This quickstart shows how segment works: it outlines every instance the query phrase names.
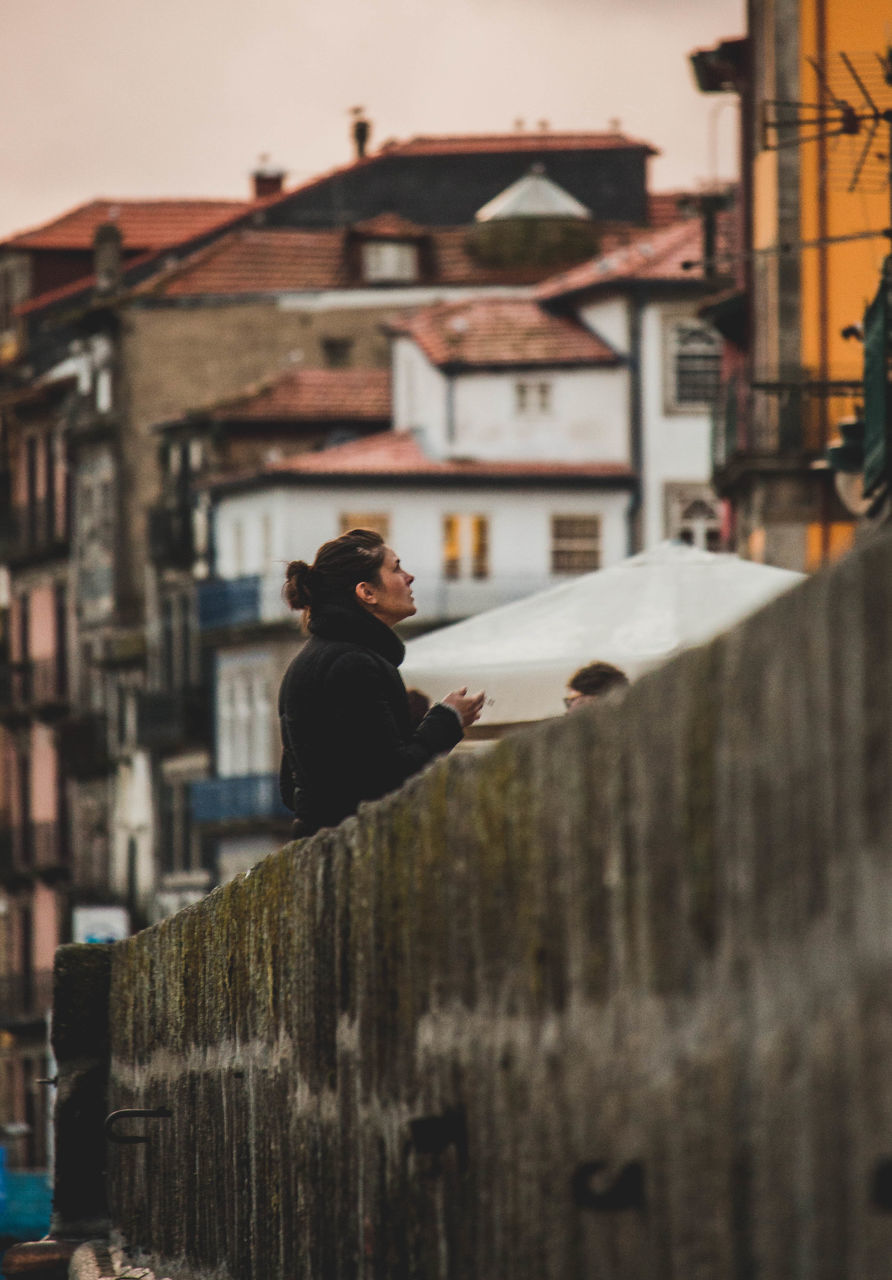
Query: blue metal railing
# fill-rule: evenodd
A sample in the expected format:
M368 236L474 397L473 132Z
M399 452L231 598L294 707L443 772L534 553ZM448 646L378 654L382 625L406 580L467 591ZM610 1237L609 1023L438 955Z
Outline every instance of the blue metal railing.
M197 599L199 628L205 630L250 624L259 621L261 617L261 579L258 574L234 579L215 579L199 582Z
M190 784L190 803L192 819L197 823L207 823L266 818L288 818L292 814L281 804L277 774L255 774L246 776L205 779Z

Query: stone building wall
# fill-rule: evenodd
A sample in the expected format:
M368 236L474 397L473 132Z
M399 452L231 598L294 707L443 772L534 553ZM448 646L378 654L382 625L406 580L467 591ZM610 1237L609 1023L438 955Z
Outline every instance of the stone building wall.
M165 1277L246 1280L409 1277L496 1280L644 1280L879 1280L892 1257L892 787L892 543L875 543L781 599L732 633L640 680L623 699L504 740L482 759L452 757L332 832L284 849L198 905L111 949L109 1108L169 1108L171 1117L127 1122L150 1143L109 1147L109 1205L113 1232ZM61 1171L79 1158L65 1143L65 1107L59 1130ZM65 949L65 964L77 971L79 949Z

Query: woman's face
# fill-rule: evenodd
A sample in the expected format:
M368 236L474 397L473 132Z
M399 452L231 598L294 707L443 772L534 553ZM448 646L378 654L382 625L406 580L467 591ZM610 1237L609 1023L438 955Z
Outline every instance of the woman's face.
M414 577L403 568L395 552L387 546L377 582L360 584L357 589L361 601L370 612L391 627L416 613L416 607L411 589ZM365 592L360 592L360 588L366 588Z

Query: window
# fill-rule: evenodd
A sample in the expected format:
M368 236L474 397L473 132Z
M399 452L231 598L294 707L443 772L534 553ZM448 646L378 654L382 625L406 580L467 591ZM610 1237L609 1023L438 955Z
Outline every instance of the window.
M552 574L578 574L597 570L601 564L601 521L599 516L577 516L552 516Z
M444 580L456 580L463 577L470 577L478 580L487 579L490 573L489 556L489 522L487 516L477 515L467 516L447 515L442 518L442 569Z
M343 368L350 366L353 343L352 339L337 337L322 338L322 348L324 364L330 368Z
M538 414L542 415L550 413L552 406L552 384L547 381L532 381L524 380L515 383L515 407L518 414L523 415Z
M456 580L460 575L461 559L459 518L455 516L443 516L443 577L448 580Z
M417 246L410 242L384 241L370 241L362 245L362 271L365 281L382 283L411 282L417 280L418 270L418 255Z
M715 402L719 390L721 343L719 335L708 326L694 320L674 320L671 325L669 336L669 408L678 408L710 406Z
M390 518L387 513L375 512L348 512L340 513L340 532L344 533L354 529L366 529L378 532L387 544L390 539Z
M721 551L721 518L719 502L708 485L696 484L670 483L665 486L664 501L665 520L664 525L666 537L711 551Z

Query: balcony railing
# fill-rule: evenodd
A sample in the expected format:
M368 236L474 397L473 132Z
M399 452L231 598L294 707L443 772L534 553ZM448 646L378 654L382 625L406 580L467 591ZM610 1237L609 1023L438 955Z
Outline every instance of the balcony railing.
M10 664L9 675L10 706L14 709L24 711L40 708L47 709L59 709L66 704L68 695L66 670L63 658L57 654L44 658L38 658Z
M18 504L11 510L7 539L7 551L10 559L19 559L59 553L66 547L70 534L68 513L64 503L44 499L28 504Z
M856 379L818 380L802 370L799 375L773 381L757 381L738 374L726 381L713 412L712 466L718 471L741 459L814 458L822 455L837 420L850 412L853 398L862 393L861 383Z
M66 775L76 780L84 781L100 777L111 770L111 761L108 746L108 730L105 716L97 712L89 712L63 720L58 729L58 745L60 761Z
M203 631L282 621L293 616L280 595L285 576L277 575L253 575L230 579L212 579L198 583L197 599L199 628Z
M292 816L282 803L279 796L278 778L277 774L254 774L245 776L208 779L190 783L190 805L192 818L195 823L220 823L261 819L277 819L286 820Z
M158 565L174 568L187 568L191 566L194 556L191 508L183 504L159 504L149 510L148 519L148 531L149 549L152 560Z
M53 975L51 971L40 970L0 976L0 1026L13 1024L26 1020L43 1018L51 1007Z
M212 737L212 720L210 690L205 686L195 686L173 691L143 691L137 697L137 744L146 750L163 751L186 745L209 745Z

